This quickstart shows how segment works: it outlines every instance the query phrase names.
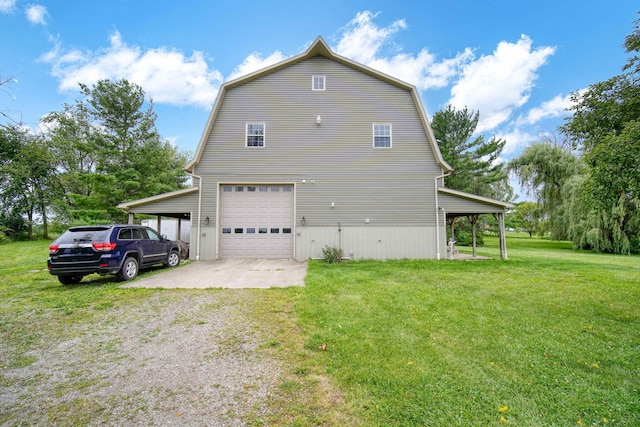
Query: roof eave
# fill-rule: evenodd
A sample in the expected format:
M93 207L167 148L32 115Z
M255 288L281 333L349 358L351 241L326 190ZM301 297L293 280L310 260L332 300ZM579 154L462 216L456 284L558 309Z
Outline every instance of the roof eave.
M457 190L450 189L445 187L439 187L437 191L459 197L484 203L502 207L506 209L515 207L512 203L500 201L495 199L489 198L468 193Z
M127 210L134 207L145 204L159 201L191 193L199 190L199 187L188 187L190 188L182 189L149 197L119 204L115 207L122 209Z

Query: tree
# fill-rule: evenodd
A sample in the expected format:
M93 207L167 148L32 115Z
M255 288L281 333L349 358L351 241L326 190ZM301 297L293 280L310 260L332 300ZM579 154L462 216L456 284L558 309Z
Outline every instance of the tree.
M534 233L540 234L542 231L542 222L540 214L540 208L538 204L533 202L528 201L520 203L515 206L514 218L516 227L528 233L531 238Z
M627 53L635 53L623 68L623 73L608 80L591 85L586 91L572 94L573 105L570 109L574 114L561 129L569 139L575 148L581 151L589 172L588 177L583 182L580 194L584 199L580 204L586 211L575 228L576 232L574 242L583 247L591 247L600 251L620 253L640 252L640 134L640 60L637 54L640 50L640 20L636 20L633 34L626 37L624 45Z
M86 217L88 212L101 210L100 202L95 198L95 182L97 178L96 168L101 148L99 141L100 130L97 125L93 123L84 103L78 102L74 105L64 104L61 111L50 113L42 119L48 128L48 141L51 149L55 156L57 168L60 172L60 182L65 195L54 203L54 210L62 217Z
M186 175L183 168L187 160L187 154L180 152L167 141L162 139L155 125L156 115L153 110L153 102L149 102L145 110L145 95L142 88L125 80L114 82L102 80L91 87L80 84L81 92L84 98L73 105L64 105L62 111L49 114L44 120L50 125L49 139L60 161L61 178L66 194L65 203L62 207L74 221L125 221L123 213L114 206L120 203L185 187Z
M511 188L508 184L508 175L502 163L497 162L506 141L492 137L487 143L483 135L473 137L479 120L479 113L466 110L456 110L450 105L445 109L434 114L431 125L437 142L444 158L454 169L446 181L449 188L498 199L510 199L512 195Z
M584 166L581 160L569 151L548 143L535 143L525 149L521 155L515 158L509 163L508 168L518 176L520 183L530 196L534 196L539 206L539 216L548 218L549 224L549 230L553 239L563 240L568 238L569 223L564 211L563 187L569 178L584 171Z
M436 140L445 161L451 165L453 169L450 176L446 177L446 186L449 188L495 199L510 200L512 196L512 190L508 182L508 175L503 166L498 160L506 141L492 137L487 143L483 135L474 136L480 113L466 110L456 110L449 104L445 109L434 114L431 124ZM474 223L479 218L475 216L470 218L461 218L456 227L458 231L456 238L459 245L472 244L473 228L472 219ZM477 241L478 246L484 244L480 235ZM450 226L457 218L451 218ZM481 228L484 222L480 220Z
M43 236L48 239L48 209L54 199L59 196L59 187L52 154L42 136L31 134L14 126L9 126L0 130L0 145L2 153L2 161L0 165L0 193L2 197L2 203L0 207L4 218L11 218L14 223L17 216L26 216L27 228L29 240L33 237L33 228L36 213L41 218L43 225Z

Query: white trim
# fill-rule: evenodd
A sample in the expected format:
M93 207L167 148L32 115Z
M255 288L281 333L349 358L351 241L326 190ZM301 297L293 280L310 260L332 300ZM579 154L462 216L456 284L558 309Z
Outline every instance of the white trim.
M320 75L316 74L311 76L312 78L312 91L317 92L325 91L326 89L326 75ZM316 79L318 79L318 82L321 82L321 89L320 87L316 88Z
M439 187L438 190L439 192L466 199L478 202L480 203L492 205L504 208L514 208L515 206L511 203L472 194L456 190L451 189L444 187Z
M392 140L392 123L381 123L377 122L379 123L373 123L372 126L372 138L373 148L378 149L388 149L392 148L393 145ZM388 126L389 130L389 145L387 146L376 146L376 136L380 137L384 137L387 135L376 135L376 127L382 127L384 126Z
M262 148L266 147L266 122L245 122L245 148ZM262 125L262 145L249 145L248 142L249 136L261 136L256 134L249 134L249 126L259 126Z

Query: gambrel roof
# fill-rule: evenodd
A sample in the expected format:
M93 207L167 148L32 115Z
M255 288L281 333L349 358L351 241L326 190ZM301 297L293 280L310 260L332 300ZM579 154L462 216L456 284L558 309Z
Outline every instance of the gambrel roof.
M319 36L305 52L242 77L229 81L221 85L215 102L201 137L194 157L185 167L185 171L193 174L195 166L199 163L213 125L227 90L254 80L284 68L316 56L323 56L344 65L377 78L385 82L406 90L410 92L414 101L426 134L436 159L445 174L453 169L443 158L436 141L420 99L419 94L415 86L334 53L320 36Z

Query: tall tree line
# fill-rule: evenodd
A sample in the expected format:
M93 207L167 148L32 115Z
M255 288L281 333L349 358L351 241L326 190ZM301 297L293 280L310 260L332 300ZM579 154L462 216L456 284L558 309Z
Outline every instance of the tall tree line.
M48 219L54 216L57 221L67 224L79 223L120 222L127 220L124 213L116 208L116 204L182 188L186 185L187 176L183 170L189 153L181 152L161 137L155 125L156 115L153 109L153 102L146 102L142 88L125 80L116 81L102 80L92 86L80 85L81 99L72 104L64 104L61 110L52 112L42 119L43 133L36 135L15 124L0 126L0 226L9 234L22 232L26 227L30 238L35 216L43 223L46 236Z
M567 147L559 147L548 144L538 144L530 147L520 156L512 161L510 165L520 178L521 183L533 191L551 224L552 237L572 239L575 247L613 253L640 253L640 57L640 20L636 20L633 33L625 38L624 46L627 53L632 55L623 68L621 74L604 81L590 85L585 92L576 92L571 95L573 106L569 109L573 114L560 129L567 139Z

